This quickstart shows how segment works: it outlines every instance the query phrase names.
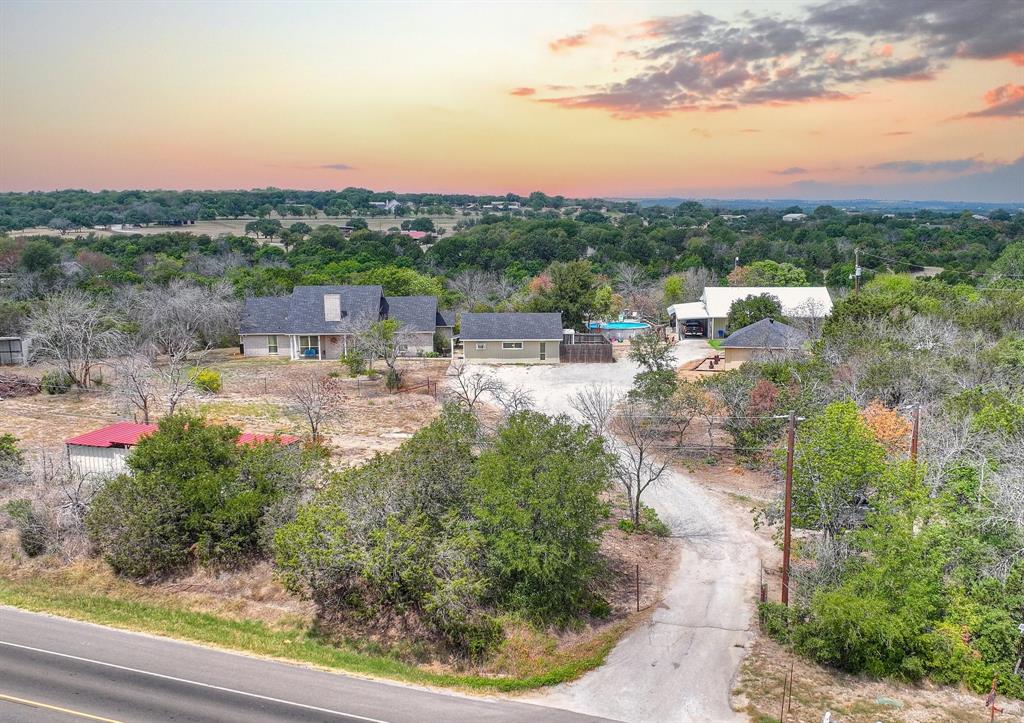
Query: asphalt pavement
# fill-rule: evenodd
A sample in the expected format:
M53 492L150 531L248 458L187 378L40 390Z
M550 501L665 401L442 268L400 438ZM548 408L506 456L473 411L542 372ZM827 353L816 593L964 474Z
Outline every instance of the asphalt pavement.
M106 721L204 721L372 723L409 723L427 721L450 723L492 723L527 720L531 723L576 723L603 719L504 699L471 697L333 673L75 621L0 607L0 722L41 722L83 720Z

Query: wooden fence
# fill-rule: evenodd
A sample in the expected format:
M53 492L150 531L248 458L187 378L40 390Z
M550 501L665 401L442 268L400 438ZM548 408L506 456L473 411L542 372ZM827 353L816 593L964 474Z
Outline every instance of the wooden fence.
M614 362L612 343L602 334L584 333L580 334L564 335L559 347L559 362L564 363L610 363Z

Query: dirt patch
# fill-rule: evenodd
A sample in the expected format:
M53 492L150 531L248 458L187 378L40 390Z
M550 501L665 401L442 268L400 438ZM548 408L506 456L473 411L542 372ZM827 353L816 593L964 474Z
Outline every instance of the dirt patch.
M984 705L984 697L961 690L924 684L916 686L900 685L853 676L812 664L792 654L773 641L761 636L754 643L742 666L734 691L737 703L755 721L779 720L784 681L793 668L792 704L787 704L784 721L820 721L826 712L831 711L833 721L844 723L904 722L909 723L960 723L989 721L989 714ZM1001 697L997 704L1005 710L995 721L1019 721L1024 710L1020 701L1011 701Z

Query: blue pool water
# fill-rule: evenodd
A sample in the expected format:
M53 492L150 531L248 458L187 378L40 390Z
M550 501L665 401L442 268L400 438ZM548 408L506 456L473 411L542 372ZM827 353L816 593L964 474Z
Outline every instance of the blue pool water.
M601 328L615 330L629 330L646 328L650 325L644 322L626 321L616 321L612 322L590 322L590 328Z

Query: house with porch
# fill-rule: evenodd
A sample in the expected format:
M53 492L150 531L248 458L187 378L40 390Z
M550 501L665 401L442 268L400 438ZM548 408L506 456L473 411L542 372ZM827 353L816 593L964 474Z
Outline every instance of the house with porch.
M433 350L435 333L439 332L450 340L454 321L451 313L438 310L436 296L385 297L379 285L338 285L333 286L296 286L289 296L251 298L246 300L240 324L240 352L246 356L286 356L291 359L340 359L353 348L356 334L379 320L395 319L400 322L405 342L403 353L416 354Z

